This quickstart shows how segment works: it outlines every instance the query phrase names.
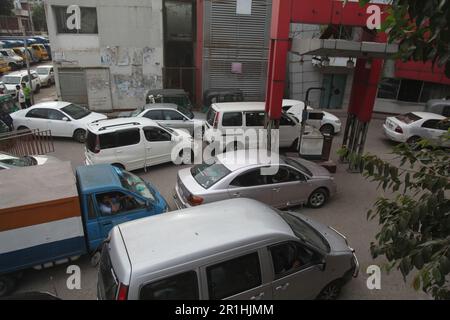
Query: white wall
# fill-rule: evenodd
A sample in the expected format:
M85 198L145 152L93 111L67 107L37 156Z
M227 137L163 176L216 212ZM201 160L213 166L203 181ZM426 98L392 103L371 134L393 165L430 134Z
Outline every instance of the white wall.
M145 92L149 89L162 89L163 46L163 29L162 0L48 0L46 4L47 20L50 41L53 53L56 60L55 66L67 68L108 68L110 72L110 84L112 99L112 106L108 109L126 109L135 108L145 103ZM81 6L97 8L98 35L72 34L56 34L56 23L50 6L55 5L67 6L74 4ZM60 89L57 83L57 92L60 97Z

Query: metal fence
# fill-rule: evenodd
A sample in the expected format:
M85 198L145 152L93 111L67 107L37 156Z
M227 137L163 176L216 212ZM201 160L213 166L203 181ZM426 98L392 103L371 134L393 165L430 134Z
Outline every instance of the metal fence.
M35 130L20 130L16 131L0 134L0 151L9 153L18 157L30 155L43 155L54 152L53 138L50 130L43 131Z

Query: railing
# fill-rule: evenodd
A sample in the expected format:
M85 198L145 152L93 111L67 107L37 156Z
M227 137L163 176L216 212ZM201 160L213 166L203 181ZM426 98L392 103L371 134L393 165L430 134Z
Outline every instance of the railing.
M6 152L19 157L30 155L43 155L54 151L53 137L50 130L43 131L35 130L19 130L6 133L0 134L0 151Z

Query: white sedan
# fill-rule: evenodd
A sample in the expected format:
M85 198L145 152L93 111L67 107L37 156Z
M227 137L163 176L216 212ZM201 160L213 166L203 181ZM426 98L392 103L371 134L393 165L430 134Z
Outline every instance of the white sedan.
M416 144L420 139L426 139L441 146L450 147L450 141L442 139L443 134L448 131L450 127L450 119L437 114L426 112L413 112L393 117L388 117L383 125L384 133L387 138L396 142L405 142L412 145Z
M42 86L49 86L53 84L55 82L54 77L54 70L52 65L41 65L36 68L36 72L38 75Z
M339 118L328 112L320 110L323 114L322 120L318 120L308 119L307 124L308 124L318 129L323 133L330 134L338 134L341 130L341 122ZM296 100L284 99L282 103L282 107L283 111L291 114L301 121L302 117L302 113L306 104L302 101ZM314 109L308 106L307 109L309 111L314 111Z
M105 115L89 111L85 108L69 102L55 101L38 103L30 108L17 111L11 114L15 128L19 130L26 129L38 129L41 131L51 130L52 136L65 137L70 137L81 143L85 141L87 125L98 120L108 119Z
M57 158L50 156L41 155L27 156L18 157L4 152L0 152L0 170L7 169L11 169L15 168L32 166L37 165L43 165L45 164L59 162Z

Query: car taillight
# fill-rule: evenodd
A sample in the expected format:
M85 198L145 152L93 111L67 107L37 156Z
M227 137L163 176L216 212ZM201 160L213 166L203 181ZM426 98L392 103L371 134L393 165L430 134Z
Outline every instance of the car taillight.
M403 133L403 131L401 127L399 126L398 125L395 129L395 132L399 133Z
M123 283L119 283L119 287L118 291L117 300L127 300L128 290L128 286L124 285Z
M190 204L190 205L194 206L201 205L203 203L204 199L202 197L191 195L190 194L187 198L187 200Z
M215 115L213 124L213 128L216 129L218 128L218 122L220 113L218 112L216 112Z

